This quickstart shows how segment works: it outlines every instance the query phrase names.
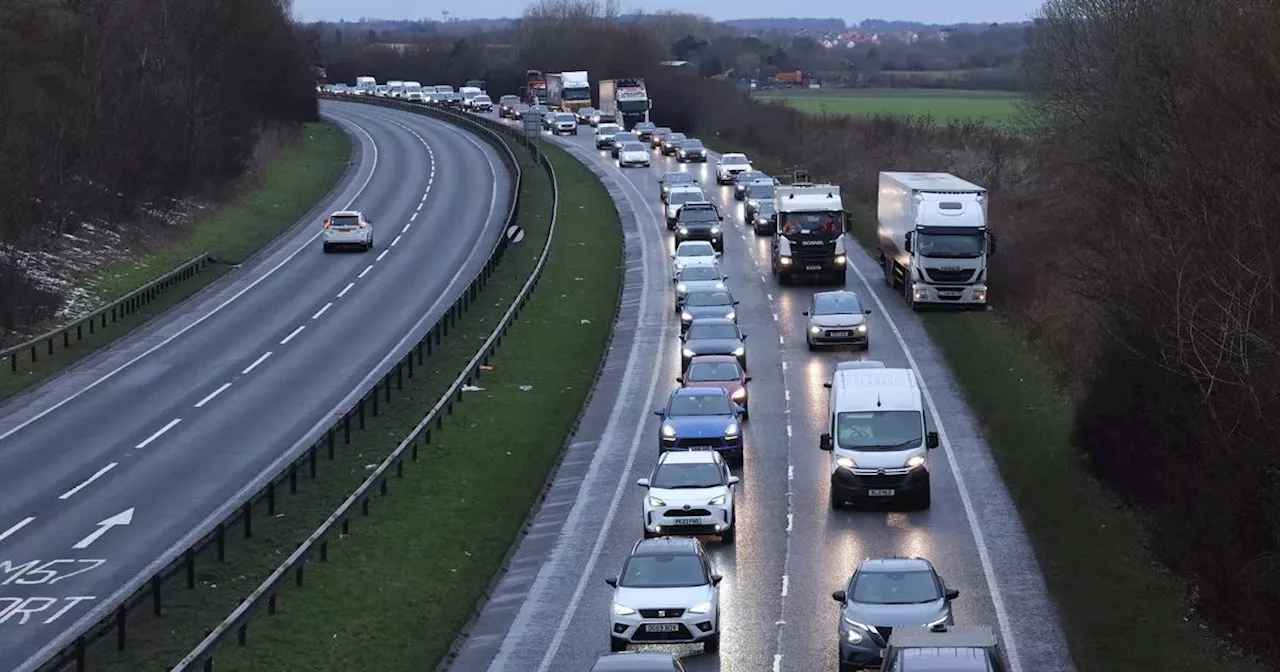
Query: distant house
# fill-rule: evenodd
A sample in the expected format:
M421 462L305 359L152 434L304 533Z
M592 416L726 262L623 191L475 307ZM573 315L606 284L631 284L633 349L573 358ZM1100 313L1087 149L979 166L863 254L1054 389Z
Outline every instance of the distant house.
M698 69L696 64L685 60L680 60L676 61L662 61L658 64L665 67L670 67L697 74L696 73Z

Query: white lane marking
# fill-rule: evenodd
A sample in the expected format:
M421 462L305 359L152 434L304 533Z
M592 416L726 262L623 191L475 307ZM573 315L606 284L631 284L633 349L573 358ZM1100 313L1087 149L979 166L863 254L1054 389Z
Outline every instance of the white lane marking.
M789 535L793 530L794 514L789 512L787 515L787 522L786 531ZM786 593L784 591L783 595L784 597Z
M794 466L789 464L788 469L788 479L789 481L794 480Z
M380 261L390 252L390 249L387 249L382 252L375 258L375 262Z
M779 333L779 335L778 340L780 345L785 344L784 339L781 333Z
M423 204L421 201L417 206L415 212L421 211Z
M783 658L781 654L775 654L772 667L772 672L780 672L782 659Z
M766 294L768 301L773 302L774 300L773 296L770 292Z
M362 279L366 275L372 270L373 266L374 265L370 264L358 275L358 279Z
M789 578L785 573L782 577L781 586L781 596L786 597L789 591ZM790 529L790 523L787 528Z
M181 422L181 418L176 418L166 423L163 427L135 446L135 449L141 449L146 447L159 438L175 426Z
M232 385L228 382L223 384L218 388L194 405L195 408L201 408Z
M263 282L305 250L309 249L311 244L322 235L322 231L314 234L277 264L205 314L126 362L84 386L80 387L63 399L15 426L0 435L0 441L5 439L67 404L128 368L134 364L165 346L218 313L249 291ZM348 119L339 121L348 124L364 135L368 139L373 151L371 166L369 174L357 192L340 210L347 210L366 189L376 171L378 160L377 146L368 132Z
M411 223L406 223L406 224L402 229L402 234L407 232L411 227L412 223L410 222Z
M792 425L788 424L786 427L788 438L791 438L793 435L793 430Z
M390 244L391 248L392 247L396 246L401 239L403 235L397 235Z
M242 375L248 374L273 354L273 351L268 351L252 363L242 371Z
M984 576L988 584L990 594L1002 636L1005 642L1012 672L1020 672L1022 667L994 570L984 536L977 521L976 513L963 476L950 447L950 442L927 384L895 321L868 280L856 265L849 264L876 304L895 337L918 381L940 440L940 447L956 480L956 484L970 529L975 541Z
M332 302L327 303L313 315L310 319L315 320L322 316L333 304Z
M782 367L781 367L783 371L787 370L787 363L786 361L782 361L781 363Z
M2 541L20 530L36 519L33 517L27 517L3 532L0 532L0 541Z
M116 467L119 463L113 462L105 466L81 483L59 496L58 500L65 500L71 497Z
M791 394L789 389L785 389L784 392L785 401L790 401Z
M305 325L300 325L288 335L278 343L281 345L286 345L306 328Z
M778 313L774 312L772 315L775 322L779 322L779 317Z
M341 298L345 296L354 286L355 282L350 282L346 287L337 294L337 298Z

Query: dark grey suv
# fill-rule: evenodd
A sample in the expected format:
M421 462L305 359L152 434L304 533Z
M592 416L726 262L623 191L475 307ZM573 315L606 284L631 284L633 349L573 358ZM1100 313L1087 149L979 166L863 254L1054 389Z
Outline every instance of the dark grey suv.
M950 602L959 596L959 591L947 588L929 561L922 558L895 558L865 559L854 572L845 589L832 592L833 599L840 603L839 644L840 672L850 672L881 666L882 651L887 645L895 627L928 627L954 624Z

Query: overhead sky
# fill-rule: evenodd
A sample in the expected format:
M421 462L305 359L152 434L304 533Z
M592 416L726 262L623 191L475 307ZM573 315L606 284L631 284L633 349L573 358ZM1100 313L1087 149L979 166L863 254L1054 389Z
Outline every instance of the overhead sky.
M1025 21L1041 8L1042 0L985 0L975 3L952 0L894 0L890 2L850 2L846 0L802 0L798 2L780 3L775 0L653 0L649 2L622 0L623 11L638 10L653 11L672 10L702 14L718 20L741 18L763 18L780 16L842 18L851 24L866 18L916 21L932 23L989 22ZM293 0L295 17L305 21L371 18L441 20L447 10L449 17L462 19L518 17L529 3L525 0Z

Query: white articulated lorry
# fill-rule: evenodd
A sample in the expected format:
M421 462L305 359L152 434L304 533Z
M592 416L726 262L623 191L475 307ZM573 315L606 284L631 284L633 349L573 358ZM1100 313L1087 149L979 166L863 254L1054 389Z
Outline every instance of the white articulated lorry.
M877 208L880 261L886 283L892 288L901 290L909 306L946 305L985 307L988 299L986 282L988 257L995 253L995 239L987 227L987 189L946 173L880 172Z

